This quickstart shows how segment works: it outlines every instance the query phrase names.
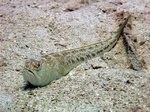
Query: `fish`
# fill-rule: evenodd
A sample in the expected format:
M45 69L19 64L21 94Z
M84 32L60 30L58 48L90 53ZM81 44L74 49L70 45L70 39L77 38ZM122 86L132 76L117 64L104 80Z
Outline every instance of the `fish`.
M45 86L51 83L52 81L57 80L64 76L65 76L73 69L83 62L102 55L107 52L114 48L114 47L117 43L129 19L131 15L128 15L128 16L124 21L119 27L116 32L112 33L111 36L110 36L103 41L98 41L95 43L78 48L66 50L58 52L51 53L44 56L43 57L43 58L38 60L34 59L27 60L25 63L25 66L23 72L22 72L25 82L28 82L34 86L40 87Z

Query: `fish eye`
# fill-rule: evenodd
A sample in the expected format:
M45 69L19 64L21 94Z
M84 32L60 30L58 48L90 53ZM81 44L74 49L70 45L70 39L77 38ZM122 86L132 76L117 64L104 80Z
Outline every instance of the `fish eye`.
M33 70L32 69L37 71L40 70L41 65L41 61L36 60L32 59L28 60L25 62L25 68L29 69Z
M41 65L39 61L35 61L31 64L33 64L33 68L36 70L39 70Z
M31 69L38 71L39 70L41 65L40 61L32 59L30 59L30 60L26 62L26 68Z

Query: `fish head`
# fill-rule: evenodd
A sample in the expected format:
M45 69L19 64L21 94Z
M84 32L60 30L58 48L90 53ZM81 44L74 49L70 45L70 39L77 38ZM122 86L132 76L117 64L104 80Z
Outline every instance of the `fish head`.
M29 60L25 62L25 66L22 74L23 74L24 79L27 83L28 82L34 86L44 86L48 84L54 80L58 79L60 77L58 72L59 70L58 66L56 65L58 65L55 61L54 59L49 59L48 61L44 60L40 60L40 61L32 59Z

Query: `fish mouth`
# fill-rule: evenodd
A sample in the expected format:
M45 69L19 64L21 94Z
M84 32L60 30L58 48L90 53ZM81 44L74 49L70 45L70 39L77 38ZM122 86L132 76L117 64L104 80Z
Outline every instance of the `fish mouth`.
M33 85L32 81L33 82L36 82L37 80L37 78L35 74L32 70L25 68L22 74L23 74L23 75L25 82L28 82L32 84Z
M25 67L24 66L24 71L28 72L34 76L35 76L34 72L29 69Z
M23 69L24 74L29 74L33 76L34 78L36 76L33 71L29 69L24 67L24 71Z
M26 69L28 72L34 76L35 76L34 72L30 71L32 70Z

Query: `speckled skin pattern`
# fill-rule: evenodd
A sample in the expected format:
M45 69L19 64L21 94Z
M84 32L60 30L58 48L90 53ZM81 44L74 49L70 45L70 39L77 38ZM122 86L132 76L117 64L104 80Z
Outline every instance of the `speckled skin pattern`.
M35 86L44 86L48 84L54 80L56 80L62 77L63 76L67 75L70 71L81 63L85 61L93 58L99 56L103 55L104 53L109 51L115 46L121 35L125 26L127 23L130 16L130 14L125 21L123 23L118 29L116 33L112 34L112 36L108 38L104 41L95 43L87 46L84 46L80 48L73 49L60 52L52 53L48 55L44 56L44 58L40 60L36 60L32 59L26 62L25 67L23 72L24 80L30 83Z

